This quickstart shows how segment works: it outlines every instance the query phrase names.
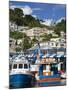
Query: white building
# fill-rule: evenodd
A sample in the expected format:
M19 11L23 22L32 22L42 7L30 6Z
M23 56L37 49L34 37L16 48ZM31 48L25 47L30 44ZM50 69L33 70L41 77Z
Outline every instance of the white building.
M26 26L18 26L13 22L9 22L9 29L12 31L18 31L22 32L28 29L28 27Z
M28 30L25 31L26 35L30 37L31 39L35 36L41 35L44 34L52 34L53 32L53 30L49 30L45 28L35 27L37 28L32 28Z
M59 38L51 38L50 41L57 42L61 39Z
M17 45L20 45L22 43L22 39L18 39L17 41Z
M17 25L13 22L9 22L9 29L12 31L17 31Z
M57 47L62 47L66 48L66 39L61 37L59 38L53 38L50 40L52 44L53 45Z
M43 47L47 47L58 48L62 48L60 47L66 48L66 43L62 42L57 41L59 42L55 41L47 41L45 42L40 42L40 46ZM36 46L38 44L36 43L33 45Z

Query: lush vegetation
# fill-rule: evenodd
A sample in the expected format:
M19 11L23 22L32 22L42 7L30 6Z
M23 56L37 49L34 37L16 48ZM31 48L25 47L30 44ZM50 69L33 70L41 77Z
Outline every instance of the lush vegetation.
M66 20L61 20L61 22L56 24L54 28L54 32L60 36L60 33L61 31L66 32Z
M32 42L30 38L24 33L19 32L17 31L13 31L15 32L10 31L10 37L15 39L16 41L20 39L22 40L22 42L19 46L22 48L17 47L19 48L16 48L16 51L19 51L23 48L24 51L28 49L32 46ZM16 43L16 45L17 45L17 44Z
M13 9L15 10L10 9L9 12L9 18L11 22L15 22L18 26L22 26L23 24L23 11L21 9L17 8Z
M40 36L42 39L42 41L50 41L51 37L52 39L52 34L44 34Z
M30 38L26 38L28 37L24 38L22 47L23 47L24 52L25 51L30 48L32 47L32 40L31 42Z
M10 31L10 37L16 39L22 39L23 37L27 37L25 33L17 32L19 31L13 31L15 32Z
M14 10L10 9L9 12L9 17L11 22L15 22L18 26L23 26L21 25L32 27L40 27L44 25L41 25L38 19L36 19L30 15L25 15L24 17L23 11L19 8L15 8Z

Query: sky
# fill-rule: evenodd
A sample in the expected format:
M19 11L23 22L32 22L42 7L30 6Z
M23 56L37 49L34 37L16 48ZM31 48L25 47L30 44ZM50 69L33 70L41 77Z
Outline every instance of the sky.
M9 5L11 9L17 8L21 8L23 11L24 15L31 15L36 18L46 21L46 23L50 24L53 20L53 22L59 21L62 19L60 18L65 18L66 16L66 5L64 4L55 4L41 3L27 2L11 1L10 0Z

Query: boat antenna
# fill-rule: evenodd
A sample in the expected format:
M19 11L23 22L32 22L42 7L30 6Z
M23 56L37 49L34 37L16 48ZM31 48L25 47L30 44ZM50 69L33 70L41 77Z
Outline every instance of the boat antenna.
M38 32L36 36L37 40L38 50L39 55L40 53L40 38Z
M24 56L24 50L23 52L24 44L24 34L23 32L22 44L22 53Z

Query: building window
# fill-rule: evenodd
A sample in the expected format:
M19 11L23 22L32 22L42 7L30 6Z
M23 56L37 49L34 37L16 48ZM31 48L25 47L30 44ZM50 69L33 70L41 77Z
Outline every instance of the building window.
M12 42L12 40L9 41Z
M21 64L19 64L19 68L22 68L24 66Z
M27 69L28 67L28 65L26 64L24 64L24 68Z
M17 64L14 64L13 67L13 69L16 69L17 68Z
M13 44L9 44L10 48L12 45Z
M52 44L53 46L53 43Z
M56 46L58 46L58 43L56 43Z
M64 44L61 44L61 46L64 46Z

